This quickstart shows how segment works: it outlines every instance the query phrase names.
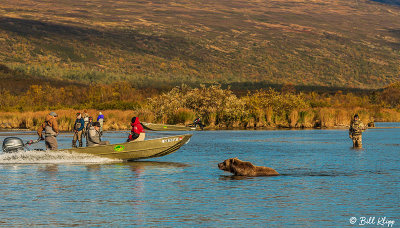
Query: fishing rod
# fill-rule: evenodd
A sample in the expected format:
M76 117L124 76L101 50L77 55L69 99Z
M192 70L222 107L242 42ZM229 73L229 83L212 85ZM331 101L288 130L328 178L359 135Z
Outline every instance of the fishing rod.
M23 145L25 146L29 145L29 146L33 144L37 143L43 140L42 138L38 138L37 140L32 140L28 141Z

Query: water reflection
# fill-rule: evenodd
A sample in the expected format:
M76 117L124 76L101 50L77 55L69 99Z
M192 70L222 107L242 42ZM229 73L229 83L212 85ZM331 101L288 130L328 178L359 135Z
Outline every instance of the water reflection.
M90 164L86 165L87 170L93 172L101 171L101 168L104 167L110 168L115 167L128 167L131 171L136 172L140 172L144 170L152 169L167 168L165 169L180 168L189 167L189 165L183 163L173 162L148 161L133 161L129 162L123 162L104 164Z
M86 165L87 171L92 172L96 172L101 170L101 165L99 164L88 164L90 165Z
M183 163L173 162L169 162L151 161L133 161L131 162L121 163L124 165L129 166L132 168L130 169L135 169L136 167L143 168L155 168L153 167L160 168L182 168L191 166Z
M219 180L246 180L244 179L248 180L256 178L254 177L238 176L236 176L238 175L220 175Z
M39 166L38 169L39 172L42 172L53 175L57 173L58 173L59 169L57 164L48 164L44 166Z
M295 171L290 171L285 170L285 173L281 173L277 176L298 177L328 177L349 176L356 176L361 175L363 174L351 173L342 172L338 172L310 171L312 170L307 171L303 171L299 172L300 171L293 172ZM220 175L219 179L222 180L239 180L259 178L269 178L278 177L276 176L265 176L251 177L232 175ZM369 173L380 174L385 174L385 173L378 171L368 171Z

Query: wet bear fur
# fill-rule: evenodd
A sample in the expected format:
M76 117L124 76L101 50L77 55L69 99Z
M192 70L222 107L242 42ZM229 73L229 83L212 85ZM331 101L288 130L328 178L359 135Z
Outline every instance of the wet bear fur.
M230 158L221 163L218 164L218 168L222 170L230 172L238 176L275 176L280 174L277 171L272 168L260 166L256 166L251 163L246 161L242 161L237 158Z

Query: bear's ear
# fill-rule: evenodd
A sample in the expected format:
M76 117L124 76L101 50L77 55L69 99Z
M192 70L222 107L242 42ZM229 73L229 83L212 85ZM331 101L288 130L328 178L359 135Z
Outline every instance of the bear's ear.
M234 164L237 158L236 157L234 158L231 159L231 164Z

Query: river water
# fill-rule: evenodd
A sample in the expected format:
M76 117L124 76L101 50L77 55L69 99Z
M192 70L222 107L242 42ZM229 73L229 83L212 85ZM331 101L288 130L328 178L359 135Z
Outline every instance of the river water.
M394 222L393 227L400 226L400 128L367 129L363 136L363 149L353 149L346 129L322 130L219 131L195 131L190 142L175 153L159 158L137 162L124 162L88 156L39 151L12 155L0 154L0 227L24 227L33 226L70 227L74 226L97 227L130 227L134 226L193 227L358 227L370 218L368 227L392 227L389 222L381 226L382 220ZM282 175L271 177L256 177L238 178L218 169L217 164L231 157L274 168ZM104 138L114 143L123 142L128 132L106 132ZM58 137L61 149L70 147L72 134L63 134ZM148 132L148 137L153 138L188 132ZM30 132L18 133L25 140L37 138ZM400 126L398 123L377 123L380 127ZM0 141L16 132L0 132ZM43 148L45 144L39 143L31 148Z

